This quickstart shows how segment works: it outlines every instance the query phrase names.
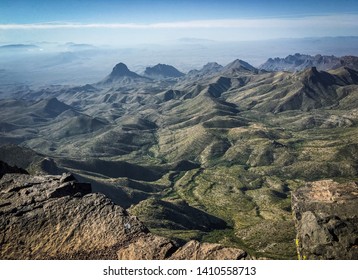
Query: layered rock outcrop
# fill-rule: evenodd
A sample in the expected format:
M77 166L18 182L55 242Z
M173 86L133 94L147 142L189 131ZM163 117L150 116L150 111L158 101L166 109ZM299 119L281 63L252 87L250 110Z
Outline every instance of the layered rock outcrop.
M99 259L103 258L114 259L118 248L129 242L137 236L149 232L135 217L129 215L120 207L114 204L103 195L91 193L91 185L83 183L78 183L72 175L68 174L61 176L35 176L15 174L6 174L0 181L0 233L1 239L0 259Z
M246 253L238 249L223 249L220 245L199 245L191 246L190 242L181 248L174 242L166 238L154 235L134 216L129 215L123 208L114 204L102 194L91 193L91 185L86 183L79 183L70 173L65 173L61 176L46 175L34 176L26 174L5 174L0 180L0 259L150 259L182 259L186 257L193 259L231 259L244 258ZM204 249L213 246L213 249Z
M300 259L358 259L358 184L354 182L340 184L331 180L320 181L309 183L292 193L292 206L297 233L296 243L298 255Z

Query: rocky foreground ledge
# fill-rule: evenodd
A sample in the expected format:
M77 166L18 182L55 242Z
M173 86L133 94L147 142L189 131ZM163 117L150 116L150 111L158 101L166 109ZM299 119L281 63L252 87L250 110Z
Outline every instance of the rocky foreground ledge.
M358 259L358 184L354 182L340 184L330 180L324 180L307 184L292 194L292 206L297 233L296 243L298 255L300 259Z
M151 234L147 228L135 217L128 214L123 208L114 204L102 194L91 193L91 184L80 183L70 174L64 174L60 176L33 176L25 174L5 174L0 180L0 259L151 259L242 259L246 257L246 252L237 248L227 248L217 244L200 243L196 241L191 241L181 247L169 239Z

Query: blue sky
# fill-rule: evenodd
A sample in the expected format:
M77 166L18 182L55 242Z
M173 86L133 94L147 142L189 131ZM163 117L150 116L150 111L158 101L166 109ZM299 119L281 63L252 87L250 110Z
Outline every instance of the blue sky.
M0 43L16 43L36 41L53 41L62 42L73 41L81 43L126 44L148 43L174 41L183 37L191 37L221 41L257 40L263 39L335 36L358 36L358 0L318 0L283 1L265 0L233 1L225 0L217 1L207 0L155 1L133 0L122 1L108 0L64 0L60 1L20 0L0 0Z
M169 0L164 1L162 0L125 0L63 0L59 1L45 0L0 0L0 23L30 23L60 21L82 22L86 23L91 22L126 22L151 23L159 21L209 19L274 17L289 17L298 16L321 15L343 13L358 13L358 1L354 0L301 0L297 1L267 0L230 0L195 0L181 0L177 1Z

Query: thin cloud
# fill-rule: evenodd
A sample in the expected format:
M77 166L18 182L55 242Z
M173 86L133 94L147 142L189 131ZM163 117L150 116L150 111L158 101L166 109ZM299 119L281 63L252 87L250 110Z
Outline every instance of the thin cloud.
M234 19L212 20L197 20L191 21L169 22L142 24L132 23L71 23L40 23L18 24L0 24L0 30L30 30L37 29L41 30L50 29L89 29L93 28L116 29L181 29L204 28L273 28L285 26L288 27L301 27L305 26L310 27L323 27L327 28L340 26L341 27L358 27L358 15L349 15L346 14L342 15L312 16L305 17L293 18L248 19Z

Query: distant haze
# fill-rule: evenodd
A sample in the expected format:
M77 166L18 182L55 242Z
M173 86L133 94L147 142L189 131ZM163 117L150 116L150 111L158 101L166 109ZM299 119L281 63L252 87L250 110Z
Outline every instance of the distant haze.
M283 57L295 53L331 55L358 55L358 1L354 0L285 1L281 0L271 1L253 0L249 1L233 0L163 1L157 0L151 1L137 0L129 1L99 0L87 1L82 0L72 1L68 0L56 1L28 0L7 1L0 1L0 83L22 82L31 84L52 83L69 83L78 84L95 82L107 75L118 62L125 62L132 71L143 71L146 67L162 63L172 65L184 73L195 68L200 68L208 62L215 61L224 65L238 58L257 66L263 63L270 57Z
M132 1L96 0L86 1L82 0L72 1L68 0L56 1L28 0L0 1L0 41L7 44L46 41L65 43L71 41L81 43L129 46L146 43L166 43L186 37L228 42L233 41L262 40L284 38L296 38L334 36L358 36L358 2L354 0L319 0L315 1L303 0L298 1L228 0L217 1L209 0L187 1L166 1L156 0L150 1L136 0Z
M217 62L222 65L226 65L236 59L242 59L257 67L271 57L285 57L290 54L299 53L313 55L319 54L340 56L347 55L358 55L358 37L326 37L320 38L285 39L235 42L219 42L204 40L197 38L183 38L170 44L141 44L131 47L98 46L94 45L68 43L64 44L56 43L36 42L32 44L0 45L0 84L12 84L21 83L37 85L48 84L71 84L78 85L97 82L105 77L117 63L123 62L133 71L141 73L149 66L153 66L159 63L172 65L184 73L194 69L199 69L208 62Z

